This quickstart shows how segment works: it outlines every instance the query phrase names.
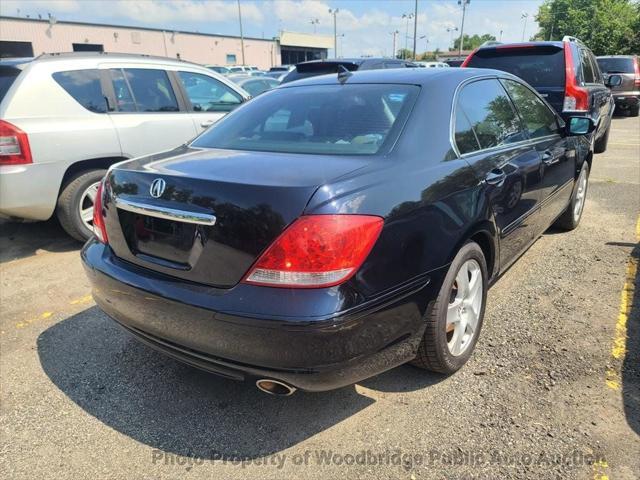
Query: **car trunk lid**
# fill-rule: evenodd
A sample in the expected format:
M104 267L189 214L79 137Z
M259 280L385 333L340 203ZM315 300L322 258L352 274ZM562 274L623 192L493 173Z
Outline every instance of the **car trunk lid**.
M286 226L302 214L310 198L319 186L365 165L367 161L363 158L235 151L182 147L178 150L127 162L111 170L107 178L105 205L106 216L105 221L110 245L116 256L133 264L188 281L227 289L238 283L263 250L270 245Z

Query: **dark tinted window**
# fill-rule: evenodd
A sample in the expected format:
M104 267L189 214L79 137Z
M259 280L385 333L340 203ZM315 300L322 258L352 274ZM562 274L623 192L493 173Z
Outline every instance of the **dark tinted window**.
M128 112L132 112L136 111L136 106L131 92L129 86L121 69L112 69L110 72L114 89L118 111Z
M195 112L227 112L238 106L243 101L242 97L228 86L214 78L201 74L189 72L179 72L179 77Z
M516 107L519 113L522 118L531 138L537 138L553 134L558 131L558 127L555 115L551 111L534 93L522 84L509 80L505 80L504 84Z
M193 142L193 146L242 150L319 154L367 155L377 153L383 145L392 143L397 136L415 100L420 87L405 85L378 85L349 84L343 85L326 85L279 89L259 96L237 111L221 120Z
M599 66L601 71L605 73L634 73L634 66L632 58L615 58L597 58L597 62Z
M580 61L583 74L583 83L596 83L596 76L593 67L591 63L589 54L587 50L580 48Z
M498 48L480 49L473 56L467 66L477 68L491 68L508 72L521 78L534 87L563 87L565 83L565 71L564 52L562 48L554 47L531 47L527 48Z
M253 80L249 80L240 84L241 87L248 92L251 96L256 96L271 88L267 82L261 79L257 79Z
M167 74L164 70L146 69L124 69L125 74L133 95L138 111L143 112L173 112L179 110L177 101Z
M481 147L485 149L520 141L526 138L520 124L511 102L505 90L497 80L492 79L474 82L465 86L462 90L458 98L456 114L457 119L458 111L462 110L471 123Z
M21 72L22 71L16 68L6 67L0 67L0 101L3 99L7 92L10 87Z
M460 154L469 153L481 149L468 119L462 110L463 109L458 109L456 113L455 140Z
M107 110L107 104L101 88L99 71L96 69L89 69L87 70L81 70L61 72L54 73L52 76L57 83L79 103L88 110L98 113L105 113Z

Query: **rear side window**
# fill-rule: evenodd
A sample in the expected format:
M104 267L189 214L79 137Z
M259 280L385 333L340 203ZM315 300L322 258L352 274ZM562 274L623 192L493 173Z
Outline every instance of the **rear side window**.
M593 67L591 63L589 54L587 50L580 48L580 61L583 74L583 83L596 83L596 75Z
M53 79L70 95L87 110L97 113L105 113L107 110L107 103L101 87L99 70L95 69L86 69L73 71L57 72L52 75Z
M115 94L118 111L125 112L133 112L137 111L135 103L128 83L122 70L120 69L111 69L110 72L113 86Z
M620 58L610 57L612 58L597 58L597 62L599 66L601 71L605 73L634 73L634 66L633 59L629 57L627 58L622 57Z
M228 86L214 78L205 75L189 72L180 71L179 78L195 112L227 112L238 106L243 101L242 97Z
M552 87L564 87L565 81L565 69L564 52L562 48L552 46L548 47L511 48L498 48L480 49L472 56L467 66L475 68L490 68L509 72L521 78L531 85L537 88Z
M138 111L143 112L174 112L179 110L178 103L167 74L164 70L146 69L124 69L124 73L131 90L132 95Z
M241 109L225 117L193 142L193 147L292 153L347 155L375 155L384 145L393 145L415 101L420 87L411 85L371 84L342 85L322 85L293 88L277 89L259 96L249 102Z
M480 150L480 146L478 142L470 122L462 110L458 109L456 113L455 138L456 144L461 155L464 154L479 150Z
M521 116L530 137L531 138L539 138L557 133L558 129L557 121L555 116L547 106L533 92L523 85L517 82L510 80L504 80L503 82L517 109Z
M458 98L456 110L456 120L462 111L470 123L482 149L486 149L521 141L526 138L512 104L505 90L496 79L488 79L474 82L464 86ZM463 148L458 144L458 149L462 152Z
M15 68L7 67L0 67L0 102L4 98L7 92L15 80L21 72L21 70Z

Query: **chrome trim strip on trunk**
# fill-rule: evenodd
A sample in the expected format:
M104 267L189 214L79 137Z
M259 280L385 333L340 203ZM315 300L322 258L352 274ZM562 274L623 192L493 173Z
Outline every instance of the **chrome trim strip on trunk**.
M123 199L116 196L114 198L115 206L120 209L134 213L150 216L167 220L210 226L216 225L216 217L212 214L201 213L151 205Z

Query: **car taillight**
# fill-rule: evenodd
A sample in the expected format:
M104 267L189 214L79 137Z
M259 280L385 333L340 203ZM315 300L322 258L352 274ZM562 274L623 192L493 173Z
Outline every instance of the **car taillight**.
M574 66L572 50L570 45L566 41L564 46L565 62L565 95L563 105L563 112L585 112L589 110L589 98L588 91L578 85L577 77Z
M640 87L640 67L637 55L636 57L633 58L634 70L635 77L634 84L635 87Z
M102 243L108 243L108 239L104 220L103 209L103 191L104 181L105 180L101 181L97 191L94 203L93 218L93 227L94 233L97 239Z
M383 225L383 219L377 216L359 215L310 215L300 217L289 226L260 257L244 279L245 283L277 287L302 288L313 288L334 286L347 280L353 276L365 260L379 236Z
M6 121L0 120L0 165L15 165L32 163L32 158L27 134L17 127Z

